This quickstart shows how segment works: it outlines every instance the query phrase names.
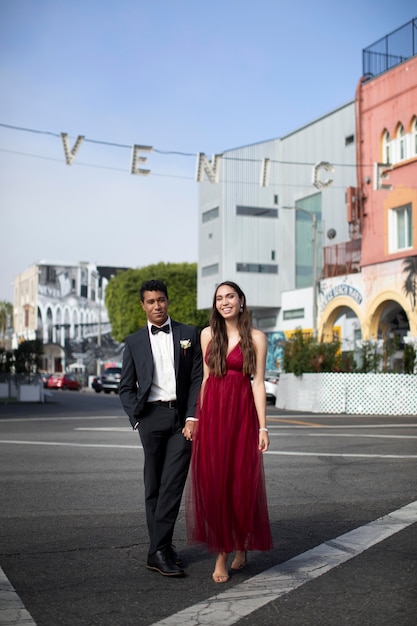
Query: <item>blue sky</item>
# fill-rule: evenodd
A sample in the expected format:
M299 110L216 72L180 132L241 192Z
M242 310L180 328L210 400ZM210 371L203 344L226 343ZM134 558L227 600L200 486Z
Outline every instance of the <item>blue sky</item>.
M1 179L0 300L13 298L13 277L38 260L70 262L87 261L105 265L139 267L158 262L197 262L198 246L198 183L194 180L197 152L213 155L227 149L285 135L353 99L362 70L362 50L417 16L415 1L355 0L346 3L330 1L238 0L146 0L0 0L0 77L3 88L0 103L0 123L43 132L28 132L0 126L0 163ZM156 150L184 153L188 155L151 153L145 166L152 171L148 178L129 174L132 144L150 145ZM66 166L59 133L69 134L71 146L79 133L96 141L121 144L125 147L83 142L72 166Z

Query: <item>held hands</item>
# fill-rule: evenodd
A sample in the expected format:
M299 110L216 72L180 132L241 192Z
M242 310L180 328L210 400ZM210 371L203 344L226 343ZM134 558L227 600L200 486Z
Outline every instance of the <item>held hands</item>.
M260 428L259 431L259 444L258 449L263 452L267 451L269 447L269 441L268 430L265 428Z
M194 430L196 422L188 419L189 420L186 420L184 428L182 429L182 433L187 440L192 441L193 437Z

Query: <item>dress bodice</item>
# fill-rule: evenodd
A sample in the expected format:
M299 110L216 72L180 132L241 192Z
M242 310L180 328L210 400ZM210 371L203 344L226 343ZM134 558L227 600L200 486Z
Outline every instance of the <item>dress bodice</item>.
M226 358L226 363L227 373L232 372L242 372L243 368L243 355L239 341L232 349L228 354ZM206 364L208 361L208 357L211 341L207 349L205 358Z
M226 360L227 372L242 372L243 368L243 355L239 342L232 349L227 356Z

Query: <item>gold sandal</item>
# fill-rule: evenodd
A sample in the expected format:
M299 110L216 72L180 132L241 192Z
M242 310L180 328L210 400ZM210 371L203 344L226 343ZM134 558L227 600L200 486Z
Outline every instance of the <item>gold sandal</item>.
M235 571L243 569L247 564L247 551L245 551L244 554L244 559L238 558L236 555L231 565L231 569Z

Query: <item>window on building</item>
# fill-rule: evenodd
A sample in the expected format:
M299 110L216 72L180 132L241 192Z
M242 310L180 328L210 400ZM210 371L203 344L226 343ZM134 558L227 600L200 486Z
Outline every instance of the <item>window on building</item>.
M412 247L412 208L411 203L404 206L398 207L389 211L389 249L391 253L410 248Z
M278 265L267 264L245 263L236 263L236 271L239 272L257 273L272 274L278 274Z
M219 208L218 206L202 213L202 222L205 223L209 221L213 220L219 217Z
M354 134L345 137L345 145L347 146L354 143Z
M278 209L272 209L260 207L241 206L237 205L236 208L236 215L249 216L261 217L278 218Z
M412 144L413 156L417 155L417 117L415 117L412 124Z
M312 286L314 280L313 276L316 272L316 277L320 275L322 263L322 248L320 234L322 229L321 222L321 202L322 204L321 192L301 199L296 202L295 213L295 256L296 260L295 275L295 284L296 288L303 288ZM313 214L316 214L317 228L316 232L315 251L314 248ZM314 269L314 257L316 261L316 266Z
M391 163L391 144L390 135L388 131L385 131L383 135L382 146L382 162L387 164Z
M398 146L398 150L399 160L404 160L406 157L405 139L405 135L404 126L400 124L397 131Z
M269 317L265 318L258 318L257 321L257 328L261 329L274 327L276 324L276 317Z
M219 271L219 265L220 264L217 263L202 267L202 277L211 276L209 275L217 274Z
M48 284L52 284L55 283L56 279L56 270L55 268L51 266L47 266L46 269L46 280Z
M298 308L300 309L296 309L283 311L283 318L284 320L288 320L301 319L305 317L305 312L304 308Z

